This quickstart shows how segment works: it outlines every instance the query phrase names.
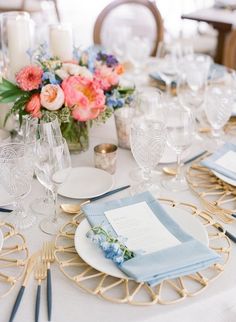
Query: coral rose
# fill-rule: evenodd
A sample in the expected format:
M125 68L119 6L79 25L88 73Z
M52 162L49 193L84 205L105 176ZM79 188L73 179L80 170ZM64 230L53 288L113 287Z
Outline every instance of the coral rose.
M26 112L30 113L33 117L40 118L41 116L40 107L41 109L40 96L40 95L36 93L37 94L33 94L28 102L25 107Z
M78 76L70 76L62 82L62 89L64 90L65 98L65 103L68 107L72 108L72 115L76 120L83 121L94 119L104 110L105 102L105 96L103 90L97 86L96 82L84 77Z
M26 91L30 91L36 89L38 89L41 83L42 79L43 71L40 67L36 66L27 66L23 68L16 74L16 80L22 90Z
M40 95L41 105L47 109L53 111L57 110L62 107L62 106L64 103L64 93L60 86L58 85L48 84L43 87Z

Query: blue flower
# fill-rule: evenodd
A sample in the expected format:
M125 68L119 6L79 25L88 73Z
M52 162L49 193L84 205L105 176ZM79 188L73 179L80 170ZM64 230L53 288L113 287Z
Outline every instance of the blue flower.
M108 97L106 100L106 105L110 107L116 107L117 105L117 100L113 97Z
M73 50L73 57L78 61L80 61L81 57L81 52L78 48L74 47Z
M105 258L109 259L113 259L115 255L114 252L108 249L108 250L104 252L105 254Z
M120 245L117 243L112 243L110 246L111 249L116 255L119 250L120 248Z
M101 247L103 251L105 251L109 250L110 246L110 245L107 241L103 241L100 243L100 247Z
M115 256L114 258L113 256L113 261L117 264L119 265L123 263L124 261L124 257L122 256Z
M55 85L60 84L61 81L56 78L55 74L54 74L51 72L44 72L42 78L43 81L45 81L49 80L50 84L51 84Z

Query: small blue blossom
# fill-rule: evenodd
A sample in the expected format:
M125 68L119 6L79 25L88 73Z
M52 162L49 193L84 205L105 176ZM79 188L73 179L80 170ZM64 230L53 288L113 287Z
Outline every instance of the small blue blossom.
M43 81L47 81L47 79L50 83L51 84L55 85L60 84L61 81L57 79L54 73L50 72L44 72L42 78Z
M118 243L112 243L110 246L112 251L115 253L117 253L119 249L119 247L120 247Z
M103 251L107 251L109 248L110 244L106 241L102 241L100 244L100 248L101 247Z
M124 257L122 256L115 256L114 258L113 256L113 261L117 264L119 265L123 263L124 261Z
M134 252L130 251L126 246L121 243L120 242L121 238L123 240L125 239L120 236L117 238L114 237L103 228L103 226L98 226L91 229L92 233L88 233L85 235L89 238L103 250L105 258L113 260L117 265L119 265L125 261L130 259L134 257Z
M78 48L74 47L73 50L73 57L78 61L80 61L81 57L81 52Z
M109 259L113 259L115 255L114 252L108 250L104 252L105 254L105 258Z

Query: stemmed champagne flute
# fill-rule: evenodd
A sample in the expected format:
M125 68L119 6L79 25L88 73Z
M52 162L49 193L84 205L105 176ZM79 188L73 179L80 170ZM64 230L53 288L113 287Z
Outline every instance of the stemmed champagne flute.
M192 115L190 111L176 104L167 109L168 116L166 124L167 130L167 144L176 152L177 156L177 172L176 176L172 179L163 181L163 186L167 189L171 191L178 191L185 190L188 188L186 180L182 173L181 168L181 161L182 153L188 149L191 145L193 140L194 134L194 120Z
M28 146L24 144L18 143L10 143L8 144L4 144L0 146L0 180L7 192L14 198L15 204L14 210L8 217L8 221L10 221L19 229L25 229L31 227L35 220L35 218L33 215L28 213L24 208L22 203L22 199L28 194L31 188L31 182L33 175L33 162L31 157L31 153Z
M136 185L131 188L131 193L134 194L148 190L152 192L154 195L159 194L159 187L151 181L151 172L157 165L161 158L163 154L166 142L166 134L165 127L164 123L152 119L148 119L141 117L137 117L139 118L134 119L131 126L130 138L131 144L131 150L134 157L143 172L143 181Z
M37 140L36 147L36 154L37 158L36 163L35 172L38 179L41 184L51 191L53 197L54 207L53 214L48 218L43 219L40 224L41 230L49 234L53 235L57 233L62 223L58 217L57 196L57 192L58 186L64 182L69 174L71 167L71 160L69 150L65 139L60 136L54 136L49 138L47 137L42 137Z

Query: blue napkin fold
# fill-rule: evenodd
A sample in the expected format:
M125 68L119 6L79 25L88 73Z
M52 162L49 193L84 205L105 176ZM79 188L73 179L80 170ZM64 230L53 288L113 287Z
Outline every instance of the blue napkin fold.
M224 167L217 164L216 161L226 153L230 151L232 151L236 152L236 145L235 145L231 143L227 143L225 144L217 150L217 151L207 158L201 161L201 165L202 165L212 170L214 170L234 180L236 180L236 172L234 172L225 168Z
M226 72L226 67L218 64L212 64L210 67L210 69L208 77L209 80L215 80L220 78L223 77ZM149 75L150 77L159 82L164 86L165 86L165 82L158 71L154 72L151 72ZM172 81L171 86L171 87L175 88L177 85L177 81Z
M141 202L146 202L156 216L160 221L181 243L181 244L148 254L138 254L133 258L122 263L119 267L122 271L130 277L139 282L148 282L151 286L155 286L165 279L170 279L190 274L206 268L215 263L220 261L220 256L182 230L178 224L170 217L162 207L148 191L135 196L99 204L89 204L82 207L86 217L92 227L101 225L114 236L118 236L115 232L103 212Z

